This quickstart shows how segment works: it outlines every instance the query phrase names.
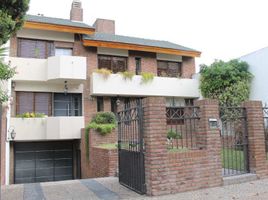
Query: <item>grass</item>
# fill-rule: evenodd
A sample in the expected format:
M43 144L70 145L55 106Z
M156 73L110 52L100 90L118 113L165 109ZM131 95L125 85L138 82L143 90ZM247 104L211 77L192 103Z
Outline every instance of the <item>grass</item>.
M227 169L240 170L238 171L244 170L244 152L241 150L230 149L226 148L222 148L221 153L222 160L222 164L223 168Z
M118 145L117 147L117 143L108 143L106 144L102 144L97 147L101 148L110 150L117 149Z

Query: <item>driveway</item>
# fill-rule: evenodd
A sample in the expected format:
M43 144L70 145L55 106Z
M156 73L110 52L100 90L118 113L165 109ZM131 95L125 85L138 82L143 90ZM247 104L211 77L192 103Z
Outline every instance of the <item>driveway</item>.
M136 200L176 200L224 200L268 200L268 179L259 180L241 184L205 189L196 191L157 197L149 197L140 195L120 185L117 178L99 178L97 179L90 179L43 183L3 186L1 190L1 200L40 200L44 199L49 200L101 200L117 200L121 199Z

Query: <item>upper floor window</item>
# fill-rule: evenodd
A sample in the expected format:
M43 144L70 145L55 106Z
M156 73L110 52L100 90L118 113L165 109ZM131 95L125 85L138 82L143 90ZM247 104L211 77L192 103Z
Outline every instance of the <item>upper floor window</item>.
M73 50L72 48L57 48L59 47L55 48L55 55L58 56L62 56L63 55L68 56L72 56Z
M31 58L38 58L43 59L54 55L54 43L51 41L40 40L26 39L19 38L18 41L18 57Z
M42 113L49 116L51 115L51 107L52 107L51 103L52 95L51 93L39 92L16 92L16 114L22 114L27 112L32 113L30 112L38 113Z
M99 69L104 68L111 70L114 73L123 72L127 70L127 58L125 57L109 56L99 55L98 58L98 67Z
M140 75L141 73L141 58L137 57L135 58L136 70L136 75Z
M162 61L158 61L157 64L157 72L158 76L163 77L180 77L181 75L181 63L179 62Z

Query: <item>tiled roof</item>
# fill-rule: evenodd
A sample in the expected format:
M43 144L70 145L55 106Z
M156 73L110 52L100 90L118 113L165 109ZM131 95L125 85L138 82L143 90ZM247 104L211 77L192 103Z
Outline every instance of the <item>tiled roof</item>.
M36 15L26 15L26 21L32 22L36 22L43 23L59 25L70 26L84 28L93 28L93 27L86 24L82 22L73 21L68 19L64 19L51 17L48 17Z
M198 52L196 50L186 47L173 43L166 41L159 40L155 40L140 38L125 36L111 34L103 33L96 33L92 35L84 35L84 40L104 41L109 42L116 42L130 44L140 45L156 47L173 49L177 50L188 51L194 51Z

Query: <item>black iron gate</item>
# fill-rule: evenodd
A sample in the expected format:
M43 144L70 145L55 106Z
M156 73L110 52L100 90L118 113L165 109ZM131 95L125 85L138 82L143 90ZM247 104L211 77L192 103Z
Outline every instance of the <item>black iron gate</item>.
M137 100L132 100L124 104L124 108L122 112L118 112L118 140L119 162L119 182L123 185L141 194L146 194L145 179L144 156L143 131L143 114L142 99L135 99Z
M222 149L221 149L223 176L227 176L243 174L249 172L248 146L247 118L246 117L246 109L242 107L220 107L221 131L221 135Z
M268 107L266 104L264 108L263 106L263 110L264 124L264 130L265 132L264 131L265 137L265 143L266 157L268 160Z

